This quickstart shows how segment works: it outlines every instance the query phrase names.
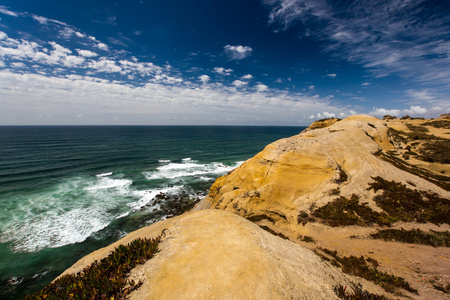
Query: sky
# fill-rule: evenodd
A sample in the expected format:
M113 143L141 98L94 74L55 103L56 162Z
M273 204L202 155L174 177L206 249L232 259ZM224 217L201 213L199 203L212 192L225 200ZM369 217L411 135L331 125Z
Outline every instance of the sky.
M315 120L330 117L344 118L356 114L367 114L381 118L386 115L434 118L450 111L450 1L400 0L363 0L357 1L327 0L114 0L0 0L0 125L276 125L305 126Z

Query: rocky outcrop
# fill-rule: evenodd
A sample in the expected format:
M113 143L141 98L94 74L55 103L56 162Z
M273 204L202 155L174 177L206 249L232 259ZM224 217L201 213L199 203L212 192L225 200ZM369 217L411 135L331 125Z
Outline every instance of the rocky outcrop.
M321 206L329 202L335 197L332 192L338 188L341 196L350 196L354 193L376 209L372 200L374 193L367 189L373 177L379 176L387 180L398 181L422 190L428 190L449 197L450 193L422 178L403 170L380 158L378 154L391 152L396 150L389 134L387 123L376 118L367 116L352 116L325 128L305 131L299 135L277 141L269 145L261 152L225 176L218 179L210 189L209 195L196 208L217 208L237 213L245 217L263 214L268 215L273 219L289 224L297 224L297 218L301 211L308 210L312 205Z
M139 237L154 237L163 234L158 253L146 263L134 269L129 277L137 281L142 280L143 284L139 289L131 294L131 299L338 299L333 288L339 284L349 286L355 279L343 274L337 269L325 263L314 253L298 245L275 236L265 231L258 226L234 214L218 210L202 210L163 221L129 234L123 239L108 247L99 250L85 257L63 274L78 272L95 260L99 260L120 244L125 244ZM382 289L378 289L369 283L365 283L365 287L383 293Z
M318 209L338 199L344 207L330 208L335 217L339 219L341 214L355 219L362 218L359 214L371 211L373 216L386 214L375 200L382 196L384 191L369 188L377 178L385 182L394 182L404 190L415 195L429 195L422 201L427 201L433 194L440 198L446 210L450 207L449 176L450 170L448 164L427 161L427 149L437 150L433 157L441 155L443 160L448 159L450 153L444 150L450 138L449 132L442 123L430 123L430 120L405 118L380 120L369 116L353 116L324 127L309 128L298 135L277 141L269 145L262 151L225 176L218 178L210 190L210 194L198 204L195 209L215 208L233 212L287 237L292 241L310 249L322 247L336 251L342 254L370 257L382 262L382 268L415 283L420 295L409 295L409 297L420 299L435 299L446 298L430 284L436 277L444 283L450 281L450 257L447 248L416 245L416 246L395 242L388 243L370 238L370 234L381 228L377 223L349 222L352 226L331 227L329 222L312 217ZM449 223L439 225L410 222L394 222L389 225L397 228L445 231L450 229ZM362 210L356 213L349 210L350 203L353 198ZM305 236L313 238L316 244L303 242ZM418 277L422 279L416 283Z

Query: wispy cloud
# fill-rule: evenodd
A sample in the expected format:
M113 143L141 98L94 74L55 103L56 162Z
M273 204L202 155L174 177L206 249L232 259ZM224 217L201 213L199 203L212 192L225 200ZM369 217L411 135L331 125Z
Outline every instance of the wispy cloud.
M302 23L304 30L301 34L306 35L323 42L323 51L330 53L337 58L360 64L369 69L378 77L394 74L419 82L431 84L439 83L450 87L450 44L448 34L450 30L450 14L445 2L433 2L425 0L410 1L365 0L340 2L321 0L263 0L263 2L272 8L269 18L270 24L279 24L282 30L287 28L298 22Z
M331 73L332 74L328 74L325 76L332 78L333 78L337 77L337 74Z
M16 17L20 16L19 15L19 14L10 10L6 7L4 6L0 6L0 13L11 16Z
M251 54L253 50L251 47L238 45L239 46L225 45L224 49L227 55L233 60L241 60L246 58L251 55Z

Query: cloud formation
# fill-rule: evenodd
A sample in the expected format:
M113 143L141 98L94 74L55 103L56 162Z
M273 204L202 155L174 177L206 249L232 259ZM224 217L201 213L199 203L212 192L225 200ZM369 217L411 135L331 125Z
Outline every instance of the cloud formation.
M333 111L343 113L346 109L334 105L323 99L317 99L300 94L292 95L270 92L265 85L257 85L254 91L246 90L238 91L234 88L205 83L201 89L194 85L161 84L157 82L150 82L142 86L134 86L90 76L69 75L63 76L52 76L36 74L20 74L5 70L0 72L0 117L5 123L22 124L26 121L32 123L38 121L45 124L86 124L88 119L97 124L110 124L116 122L113 118L119 118L123 124L209 124L213 121L217 124L252 124L256 125L291 124L292 120L301 121L317 111ZM233 122L227 121L228 117L233 117ZM173 120L172 116L178 116L179 120ZM81 121L79 115L84 115Z
M239 46L226 45L224 48L225 51L228 56L229 56L231 60L241 60L246 58L251 55L252 51L252 48L248 46L244 46L238 45Z
M450 87L450 43L447 38L450 31L450 16L445 8L445 1L431 3L427 0L409 1L365 0L338 2L328 0L263 0L271 9L268 22L273 25L278 24L278 30L283 30L299 22L304 29L300 34L323 42L323 50L340 59L359 64L371 70L373 74L379 77L393 74L419 82L431 84L440 83Z
M215 73L222 75L226 75L226 76L230 75L233 70L231 69L226 69L222 67L215 67L214 70Z

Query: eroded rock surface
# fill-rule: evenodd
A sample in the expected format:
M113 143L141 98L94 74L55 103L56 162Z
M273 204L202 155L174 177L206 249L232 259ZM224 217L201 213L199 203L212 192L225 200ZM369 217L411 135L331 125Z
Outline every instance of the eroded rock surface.
M155 237L163 232L163 238L157 254L145 264L134 269L131 274L131 278L143 281L143 285L136 291L131 294L131 299L337 299L333 289L338 284L349 285L355 279L343 274L336 268L324 262L311 251L289 241L284 240L265 231L258 226L234 214L219 210L202 210L163 221L134 232L112 245L97 251L85 257L64 273L75 273L91 263L104 257L118 245L127 243L139 237ZM365 287L380 293L384 292L367 282Z

